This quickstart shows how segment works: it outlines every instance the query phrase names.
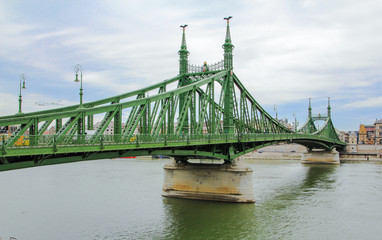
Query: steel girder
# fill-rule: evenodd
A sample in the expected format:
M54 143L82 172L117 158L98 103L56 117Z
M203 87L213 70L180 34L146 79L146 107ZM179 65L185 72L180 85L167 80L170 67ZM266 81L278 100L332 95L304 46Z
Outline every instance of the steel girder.
M19 126L16 132L9 136L3 137L0 143L2 148L0 166L9 163L18 163L24 161L32 161L34 165L41 165L44 161L48 162L52 159L62 159L66 157L70 159L98 159L104 156L121 156L128 154L138 155L142 154L149 155L159 152L182 159L190 157L206 157L219 158L230 161L236 157L263 146L280 142L294 142L309 146L317 146L328 149L343 145L333 133L334 126L330 120L321 131L309 136L291 133L288 129L275 120L258 104L232 71L221 70L198 73L187 73L143 89L120 95L84 104L82 109L78 105L57 109L4 117L0 117L0 127L15 125ZM97 116L102 116L97 128L92 135L86 135L86 117L88 121L87 129L93 129L93 120ZM54 123L56 127L56 133L52 135L42 135ZM110 126L114 120L114 131L112 135L105 134L106 129ZM16 144L21 137L29 138L29 144ZM225 123L225 117L227 109L231 112L230 117ZM225 108L226 98L230 98L230 108ZM232 85L227 86L228 78ZM232 130L224 132L227 127ZM230 88L228 96L226 88Z
M314 123L314 120L312 118L308 118L308 120L299 128L297 132L300 132L307 133L311 134L317 131L317 129Z
M307 134L311 134L317 136L323 137L331 139L338 141L340 141L340 140L333 124L331 117L321 116L319 117L309 117L308 119L298 131L299 132ZM323 125L320 129L317 129L314 123L317 120L325 120L324 124ZM341 150L345 147L342 143L341 145L330 145L328 148L325 144L323 148L327 148L331 149L335 147ZM316 148L321 148L323 147L319 144L306 144L306 145L309 149Z
M341 146L341 142L319 136L307 134L285 133L276 134L268 133L241 134L220 134L178 135L137 135L133 141L120 142L116 144L113 136L104 137L98 142L94 144L63 143L58 144L50 142L52 136L46 135L41 136L39 147L20 146L16 148L9 148L7 153L2 153L2 158L0 158L0 171L10 169L20 168L24 166L39 166L49 164L62 163L66 157L69 163L73 158L77 161L117 157L151 155L169 155L181 160L189 158L213 158L223 159L229 161L244 154L257 149L282 142L292 143L296 143L308 146L312 145L330 149L336 145ZM234 150L231 152L227 152L230 147ZM23 158L20 158L20 153L22 153Z

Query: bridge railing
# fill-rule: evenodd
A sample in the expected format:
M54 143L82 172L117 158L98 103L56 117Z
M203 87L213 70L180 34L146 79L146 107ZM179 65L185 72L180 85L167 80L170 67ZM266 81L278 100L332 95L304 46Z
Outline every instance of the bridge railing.
M245 133L241 134L196 134L184 135L166 134L152 135L138 134L127 138L121 135L100 135L95 142L93 135L66 135L58 137L57 135L42 135L38 136L30 135L24 135L11 146L7 146L7 138L3 137L0 140L0 145L4 152L5 149L23 148L34 148L38 147L63 146L85 145L89 146L96 145L137 144L164 144L164 146L171 143L190 144L196 143L201 144L232 142L274 141L285 141L297 139L317 140L337 143L341 143L339 141L315 135L296 133Z

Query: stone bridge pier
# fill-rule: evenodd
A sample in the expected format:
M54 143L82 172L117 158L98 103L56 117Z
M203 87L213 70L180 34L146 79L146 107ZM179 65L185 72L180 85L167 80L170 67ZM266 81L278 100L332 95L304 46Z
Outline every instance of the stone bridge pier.
M246 166L245 162L239 159L235 159L232 163L216 164L177 163L174 161L164 166L164 170L165 172L162 196L179 198L205 200L232 202L252 203L255 202L253 188L252 169Z
M301 159L302 164L340 164L339 156L339 152L334 149L332 151L318 150L309 150L305 153L302 154Z

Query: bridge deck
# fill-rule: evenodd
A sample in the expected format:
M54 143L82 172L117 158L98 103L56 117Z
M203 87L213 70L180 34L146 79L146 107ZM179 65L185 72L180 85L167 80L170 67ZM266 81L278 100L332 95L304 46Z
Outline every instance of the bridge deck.
M228 160L268 145L282 142L287 143L298 143L304 145L310 144L313 147L329 149L333 145L339 147L344 146L342 142L309 134L289 133L272 134L268 133L256 133L252 134L211 134L189 135L160 135L156 136L148 135L135 135L126 141L116 141L116 135L104 135L96 142L90 142L91 136L87 136L83 138L73 139L67 142L56 143L54 135L46 135L38 136L38 144L34 145L14 145L6 148L5 144L1 144L0 161L0 170L8 169L12 166L6 166L6 165L24 162L32 162L27 165L42 165L76 161L129 156L154 155L186 156L191 157L207 157ZM240 151L234 153L234 156L227 156L224 150L228 146L233 144L239 146ZM11 168L20 168L15 165ZM28 144L28 139L24 141Z

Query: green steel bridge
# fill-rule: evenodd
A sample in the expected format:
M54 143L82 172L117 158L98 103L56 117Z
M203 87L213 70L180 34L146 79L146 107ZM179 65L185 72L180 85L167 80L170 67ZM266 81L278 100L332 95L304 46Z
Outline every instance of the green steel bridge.
M179 51L179 74L175 77L145 88L116 96L82 104L54 109L0 117L0 128L3 132L0 141L0 171L44 165L99 159L149 155L165 155L174 157L178 162L194 158L224 159L227 163L242 155L263 147L279 143L295 143L303 145L310 149L343 150L346 144L340 141L331 120L330 103L327 116L312 116L310 102L308 120L299 130L293 131L282 125L262 108L240 81L233 69L233 47L230 34L229 18L224 18L227 22L226 35L224 45L224 60L215 64L198 66L189 64L185 33L187 25L183 25L181 47ZM322 120L326 123L318 130L315 125L315 120ZM43 134L53 126L55 130L52 135ZM102 119L96 128L94 125L94 119ZM106 134L109 126L113 127L113 134ZM16 129L10 134L10 126Z

